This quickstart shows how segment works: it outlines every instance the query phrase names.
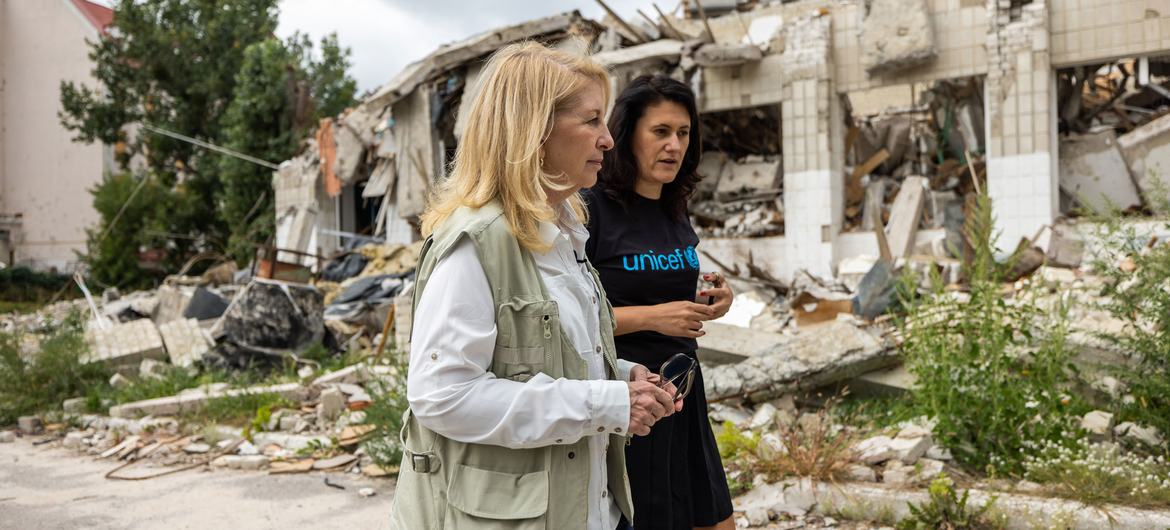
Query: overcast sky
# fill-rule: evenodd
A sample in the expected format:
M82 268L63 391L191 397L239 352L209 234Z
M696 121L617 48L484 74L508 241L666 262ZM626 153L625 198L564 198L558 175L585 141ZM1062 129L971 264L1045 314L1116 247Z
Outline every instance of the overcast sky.
M577 9L585 16L600 21L605 13L595 0L285 0L281 0L278 34L284 38L297 31L309 34L314 40L335 31L341 44L351 49L352 74L358 82L360 91L372 90L387 82L407 64L425 56L444 43L460 40L486 30ZM652 2L667 11L677 7L677 0L607 0L608 4L629 22L639 19L636 8L655 18Z

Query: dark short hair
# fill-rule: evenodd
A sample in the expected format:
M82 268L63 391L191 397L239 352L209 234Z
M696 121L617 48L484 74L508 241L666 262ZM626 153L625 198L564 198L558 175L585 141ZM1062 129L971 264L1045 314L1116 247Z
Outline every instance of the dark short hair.
M631 81L616 99L608 125L614 140L614 148L605 153L603 167L598 177L600 190L627 208L633 195L638 174L638 165L633 149L633 141L638 120L644 115L647 107L666 101L674 102L686 108L691 121L688 145L675 180L664 186L660 201L665 210L681 219L685 219L687 212L687 204L701 177L696 172L701 156L702 142L698 112L693 91L685 84L662 74L640 76Z

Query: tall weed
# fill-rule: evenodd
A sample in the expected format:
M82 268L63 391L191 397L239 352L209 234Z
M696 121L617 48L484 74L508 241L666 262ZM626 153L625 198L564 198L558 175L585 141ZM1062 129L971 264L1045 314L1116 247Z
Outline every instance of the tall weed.
M1065 339L1067 332L1066 311L1060 303L1050 308L1036 299L1037 291L1028 286L1016 291L1012 300L1005 298L1002 270L1011 266L995 262L993 220L990 199L985 194L978 197L963 229L973 252L964 269L969 285L969 293L951 293L935 278L931 295L916 299L911 281L904 282L901 297L909 312L897 322L904 340L903 353L910 371L917 377L917 387L912 396L915 412L935 419L934 438L950 449L958 461L972 468L995 472L1020 473L1025 441L1062 439L1061 433L1071 429L1073 416L1084 408L1076 397L1064 394L1073 379Z

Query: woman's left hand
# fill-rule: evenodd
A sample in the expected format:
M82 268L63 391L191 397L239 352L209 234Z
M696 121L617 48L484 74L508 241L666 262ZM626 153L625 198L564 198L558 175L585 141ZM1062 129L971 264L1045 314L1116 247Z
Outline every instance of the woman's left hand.
M734 295L729 285L721 274L713 273L706 273L702 276L704 280L713 283L713 287L705 289L699 292L699 297L714 297L711 307L715 310L715 319L722 317L730 310Z

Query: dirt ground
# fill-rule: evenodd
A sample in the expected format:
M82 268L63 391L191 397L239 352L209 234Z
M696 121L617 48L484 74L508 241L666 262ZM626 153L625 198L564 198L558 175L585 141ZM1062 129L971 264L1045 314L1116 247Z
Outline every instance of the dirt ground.
M388 528L394 480L372 479L357 475L315 473L299 475L269 475L264 472L224 470L192 470L144 481L107 480L103 476L118 464L88 457L49 445L35 448L27 438L0 446L0 529L38 530L105 529L164 529L171 530L221 528L237 530L263 529ZM372 486L378 494L363 499L357 489ZM343 491L323 484L327 476L330 482L347 487Z

